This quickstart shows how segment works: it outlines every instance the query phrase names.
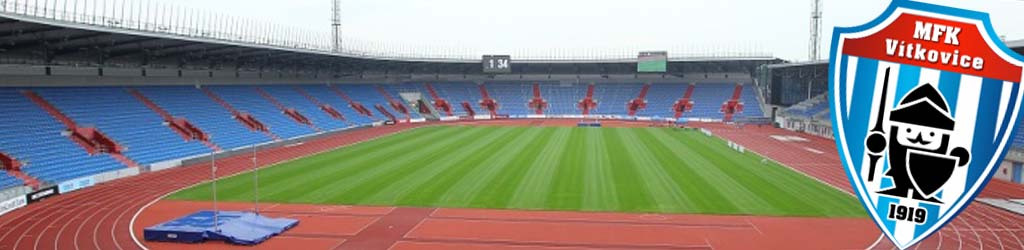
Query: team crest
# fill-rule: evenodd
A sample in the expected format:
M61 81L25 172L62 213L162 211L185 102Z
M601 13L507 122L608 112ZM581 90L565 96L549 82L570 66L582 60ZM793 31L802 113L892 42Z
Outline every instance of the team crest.
M866 25L850 28L836 28L833 34L830 61L830 86L829 95L835 139L845 169L853 187L866 209L880 228L897 247L904 249L924 239L949 222L970 203L988 182L1007 150L1017 124L1024 90L1020 85L1024 59L1007 48L992 29L988 14L903 0L895 0L882 15Z

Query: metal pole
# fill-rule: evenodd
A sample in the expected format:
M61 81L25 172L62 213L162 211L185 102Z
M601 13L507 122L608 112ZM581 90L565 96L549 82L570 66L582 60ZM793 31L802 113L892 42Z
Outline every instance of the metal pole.
M253 173L254 179L254 192L255 196L254 203L254 210L257 215L259 215L259 186L258 182L259 178L258 173L259 175L259 170L257 162L257 151L256 146L257 145L253 144L252 149L252 159L254 174Z
M217 196L216 185L217 181L216 174L217 167L216 169L215 152L211 152L211 171L212 187L213 205L214 215L213 215L215 231L219 231L219 211L217 205Z

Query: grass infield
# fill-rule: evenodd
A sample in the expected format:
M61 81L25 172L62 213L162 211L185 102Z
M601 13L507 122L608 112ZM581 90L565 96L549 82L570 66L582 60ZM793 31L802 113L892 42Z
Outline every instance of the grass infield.
M856 198L751 153L740 153L728 147L725 141L696 131L667 128L600 128L436 126L421 128L296 160L259 170L260 200L266 202L288 203L333 204L554 210L764 215L783 216L864 217L865 213ZM253 200L253 175L247 173L218 181L218 199L243 202ZM167 199L184 200L212 200L211 186L207 183L171 195Z

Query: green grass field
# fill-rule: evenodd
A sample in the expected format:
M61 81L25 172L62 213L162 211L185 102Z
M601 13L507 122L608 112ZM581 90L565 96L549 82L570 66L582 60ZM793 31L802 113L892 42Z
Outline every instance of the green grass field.
M751 153L742 154L728 147L725 141L694 131L666 128L570 128L439 126L421 128L325 153L280 164L260 171L260 198L262 202L443 207L599 211L847 217L866 216L855 198L772 162L764 163L761 157ZM253 200L253 177L248 173L218 181L218 199L244 202ZM177 200L209 200L212 196L209 184L203 184L168 196Z

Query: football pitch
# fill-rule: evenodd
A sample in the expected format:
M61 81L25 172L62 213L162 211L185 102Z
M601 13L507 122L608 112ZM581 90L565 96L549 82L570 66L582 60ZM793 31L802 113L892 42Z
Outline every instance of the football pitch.
M863 217L865 213L855 198L750 152L742 153L730 148L725 141L696 131L670 128L600 128L434 126L420 128L264 168L259 171L260 202L292 203L549 210L680 213L837 217ZM252 172L217 181L218 200L246 202L255 198ZM183 200L212 200L211 184L207 183L172 194L168 199Z

